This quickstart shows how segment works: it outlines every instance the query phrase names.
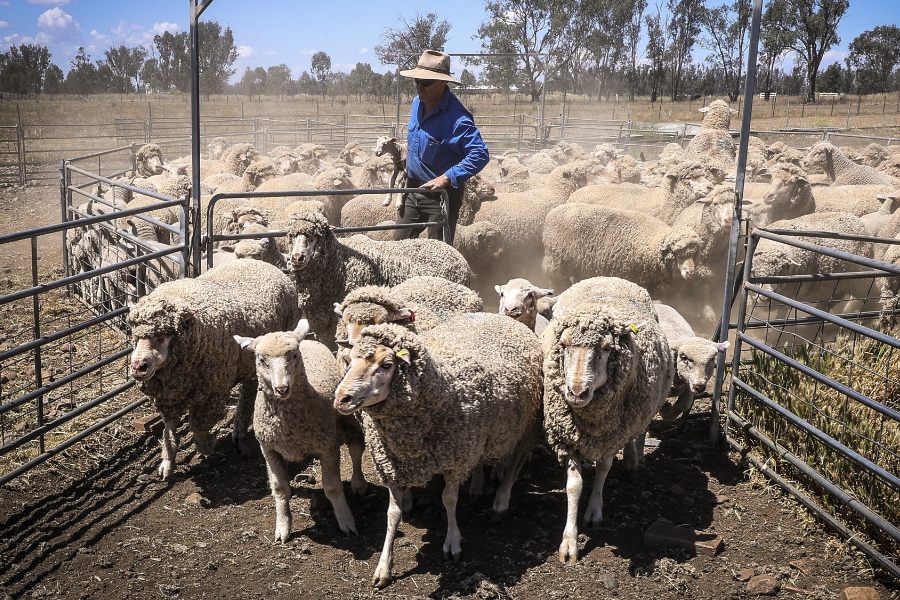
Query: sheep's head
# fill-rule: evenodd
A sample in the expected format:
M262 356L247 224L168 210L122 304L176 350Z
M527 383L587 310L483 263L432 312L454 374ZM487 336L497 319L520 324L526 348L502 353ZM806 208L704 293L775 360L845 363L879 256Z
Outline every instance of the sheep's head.
M708 177L710 174L710 169L698 162L684 162L669 170L666 174L665 178L668 184L670 193L674 193L677 186L682 186L686 187L687 196L692 201L696 201L707 196L714 188L714 184Z
M618 153L615 147L609 144L598 144L592 154L604 166L617 157Z
M500 295L498 312L523 323L533 330L538 312L537 304L539 299L553 294L555 290L540 288L525 279L518 278L510 280L506 285L496 285L495 290Z
M828 142L819 142L812 147L809 152L803 160L804 165L818 167L823 169L827 169L832 165L833 157L835 152L840 152L836 147Z
M242 205L232 210L220 212L219 215L222 220L225 232L230 234L235 233L241 233L243 229L251 225L257 225L268 226L268 220L266 214L260 209L251 205Z
M696 394L702 393L705 389L714 372L719 352L725 352L729 346L729 342L717 343L698 337L684 339L679 343L674 344L673 350L676 358L676 375Z
M248 180L250 184L253 188L259 187L264 182L273 178L277 175L276 170L276 165L274 161L266 160L261 160L252 163L245 169L244 178Z
M381 136L377 138L373 151L375 156L379 157L385 154L390 155L395 160L400 160L401 156L401 152L399 147L397 138L385 136Z
M496 189L494 185L485 179L477 175L470 180L473 183L469 184L474 188L475 197L480 200L492 199L496 197Z
M714 222L723 229L730 229L733 219L734 203L736 199L736 195L734 189L728 186L721 186L707 197L695 202L707 206L706 210L710 211Z
M342 303L335 303L335 312L339 316L347 334L346 344L352 346L358 342L362 330L367 326L388 323L408 324L414 321L415 317L414 313L401 298L391 295L389 287L365 286L352 291L347 295Z
M208 152L210 160L219 160L228 148L229 144L225 139L220 137L212 140L208 145Z
M772 182L769 188L765 193L763 197L764 202L769 205L783 205L796 203L802 196L802 192L808 192L810 185L807 176L800 168L788 163L783 165L776 170L772 177Z
M290 265L290 271L297 272L304 270L317 254L324 252L323 248L334 236L325 217L321 214L316 212L306 212L292 215L288 238L291 248L289 255Z
M195 321L198 308L192 307L179 297L166 297L160 293L143 297L130 310L127 321L132 330L132 344L134 348L131 357L130 376L138 382L144 382L152 378L165 363L169 357L171 346L174 339Z
M701 126L705 128L724 129L728 129L730 126L731 114L737 114L738 111L730 108L726 102L722 100L715 100L707 106L698 110L705 115Z
M354 189L354 185L350 179L347 172L344 168L334 168L324 171L315 177L314 182L315 189L323 191L347 189Z
M244 349L255 354L257 376L261 389L270 392L272 397L283 400L290 397L295 376L305 370L299 344L309 332L309 323L302 318L292 332L275 332L254 338L235 335L234 340Z
M692 278L696 267L695 263L696 255L701 245L701 240L697 233L689 229L673 228L665 237L661 245L660 251L664 264L673 272L688 280Z
M146 177L162 174L164 171L161 148L156 144L150 143L141 147L136 154L137 171L139 176Z
M388 399L392 391L399 385L397 375L398 371L406 370L408 378L413 379L424 367L425 350L415 335L399 325L383 324L366 327L362 332L359 340L349 354L349 362L345 376L336 389L334 407L341 414L350 414L358 410L378 404Z

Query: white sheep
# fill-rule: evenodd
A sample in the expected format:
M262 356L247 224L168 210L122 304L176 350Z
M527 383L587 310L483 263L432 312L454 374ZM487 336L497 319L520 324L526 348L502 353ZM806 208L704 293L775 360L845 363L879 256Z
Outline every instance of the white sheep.
M854 163L838 148L828 142L823 141L815 144L805 158L806 165L822 168L832 181L832 185L893 185L882 173L871 167Z
M554 289L547 289L536 286L526 279L516 278L503 285L495 285L495 290L499 295L498 313L508 316L526 325L540 337L549 321L538 313L538 301L542 298L550 296L554 293Z
M386 153L391 157L394 167L391 179L390 187L406 187L407 177L406 165L407 153L407 149L406 144L400 142L395 138L390 138L386 136L380 136L376 141L374 151L375 156L381 156ZM390 206L393 194L388 194L383 201L383 206ZM397 199L394 204L398 210L402 203L402 195L398 195Z

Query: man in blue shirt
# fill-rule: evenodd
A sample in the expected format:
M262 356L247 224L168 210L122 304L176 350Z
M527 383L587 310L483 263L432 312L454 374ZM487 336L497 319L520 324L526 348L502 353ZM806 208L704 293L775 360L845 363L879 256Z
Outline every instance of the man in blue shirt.
M416 68L399 72L402 76L414 78L418 96L413 100L408 130L407 175L409 188L446 189L449 196L449 224L451 240L454 234L464 192L465 182L484 168L489 160L489 154L471 114L448 88L448 82L460 83L450 75L450 56L441 52L426 50L422 55ZM441 220L440 195L410 192L405 194L398 216L398 223L417 223ZM395 230L395 239L417 237L425 227ZM441 227L428 227L428 238L442 239Z

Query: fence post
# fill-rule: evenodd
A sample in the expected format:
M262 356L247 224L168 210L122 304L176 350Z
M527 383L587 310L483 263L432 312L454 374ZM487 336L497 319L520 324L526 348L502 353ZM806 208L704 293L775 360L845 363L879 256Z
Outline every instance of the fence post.
M307 143L311 143L311 119L307 117L306 121L307 127Z
M850 116L852 104L852 101L848 101L848 107L846 125L846 129L849 129L850 120Z
M145 130L145 143L151 143L153 138L153 124L152 119L146 121Z
M17 156L19 171L19 181L20 185L25 186L27 183L27 165L25 151L25 141L24 128L21 123L18 123L16 131L17 139Z
M519 119L518 133L517 146L517 150L521 151L523 132L524 118L523 114L518 115Z
M786 116L786 120L785 129L787 129L789 125L789 116L791 103L789 100L787 104Z

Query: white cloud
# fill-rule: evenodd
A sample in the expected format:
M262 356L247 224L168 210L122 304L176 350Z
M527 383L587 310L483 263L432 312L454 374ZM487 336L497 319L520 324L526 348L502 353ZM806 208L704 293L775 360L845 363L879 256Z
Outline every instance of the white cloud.
M65 6L70 4L72 0L27 0L28 4L47 6Z
M360 55L369 53L371 51L367 48L363 47L358 52Z
M8 22L4 21L0 21L0 29L8 29L12 27Z
M81 30L80 26L71 15L58 8L49 9L38 17L38 26L42 31L35 36L34 41L39 44L48 46L52 46L70 42L75 42L81 38Z
M154 35L161 35L167 31L173 34L176 34L182 31L182 29L179 24L168 22L164 22L160 23L155 23L150 31Z
M835 62L839 62L843 63L844 59L848 57L848 52L841 50L830 50L826 51L820 64L822 69L828 66Z
M267 50L262 54L270 56L275 55L279 54L276 51L272 50Z
M258 56L258 54L252 47L244 45L236 47L238 58L246 58Z
M10 2L6 0L2 0L1 2L0 0L0 6L7 8L12 8L12 6Z
M90 34L89 34L94 43L103 46L109 45L112 39L109 35L101 34L96 30L91 30Z
M311 49L301 49L297 52L301 55L307 56L315 54L317 50L313 48Z

